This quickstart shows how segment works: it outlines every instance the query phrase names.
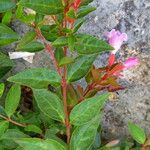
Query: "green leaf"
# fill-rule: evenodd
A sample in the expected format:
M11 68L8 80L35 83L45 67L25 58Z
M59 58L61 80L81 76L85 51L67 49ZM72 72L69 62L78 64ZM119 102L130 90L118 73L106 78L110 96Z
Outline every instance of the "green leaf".
M81 0L81 5L87 5L93 1L94 0Z
M33 41L25 45L19 47L18 46L16 50L19 51L33 52L38 52L44 49L45 48L43 44L41 42L35 41Z
M17 48L18 50L20 46L21 47L29 43L35 39L36 35L36 33L32 31L28 32L23 36L25 37L22 37L21 41L20 39L18 46L17 44Z
M15 142L17 143L22 147L28 150L38 150L36 149L43 150L66 150L61 144L56 141L51 139L50 141L50 139L44 140L36 138L23 138L21 139L16 139Z
M60 0L21 0L19 4L25 7L31 8L32 9L38 12L39 13L46 15L53 15L63 12L63 8L62 1Z
M46 87L50 84L55 85L55 86L60 85L60 81L61 79L57 72L55 72L55 71L44 68L32 68L34 69L29 69L19 73L14 76L13 76L9 78L8 77L8 81L20 84L20 85L24 85L32 88L42 89L40 88L48 88Z
M13 61L9 59L9 57L4 54L0 52L0 78L1 78L7 73L11 70L14 65Z
M58 38L51 44L55 47L59 47L66 46L68 43L68 38L66 37L60 37Z
M74 59L69 57L64 57L60 60L59 65L60 66L61 66L73 63L74 61Z
M24 128L24 130L30 132L34 132L40 134L42 133L42 131L38 126L34 125L28 125L28 126Z
M0 83L0 98L2 96L4 91L5 87L4 83Z
M76 19L76 15L74 9L72 8L70 8L66 15L70 18L75 19Z
M4 15L2 19L2 23L6 25L9 25L12 17L12 11L7 11Z
M0 13L8 11L9 10L13 10L11 9L15 8L16 5L15 4L12 0L0 0Z
M67 82L73 82L78 80L82 78L87 74L93 63L96 58L96 55L87 55L85 56L79 56L75 61L75 63L74 63L70 65L69 65L68 69L67 78Z
M144 130L135 124L130 122L128 124L128 129L130 133L134 140L138 142L140 144L144 144L146 139L146 136Z
M20 138L26 138L30 137L17 129L8 129L0 138L0 139L5 140L12 140Z
M55 52L54 53L55 57L58 62L60 62L60 61L64 56L63 48L56 48Z
M14 86L13 84L9 91L6 98L5 103L5 110L8 116L8 117L12 116L15 112L19 104L20 99L21 95L21 89L20 85L16 84Z
M3 135L8 128L9 126L9 122L7 121L4 121L0 122L0 137Z
M78 34L77 36L76 34L76 38L77 40L75 44L75 50L80 54L89 54L100 53L104 51L109 51L115 49L113 48L106 42L102 40L100 40L92 36L83 34Z
M3 46L14 42L18 40L19 36L16 34L18 33L16 33L11 29L5 25L1 23L0 24L0 46Z
M69 50L74 51L75 47L74 46L75 41L76 43L76 38L72 35L68 37L68 44Z
M78 19L75 23L73 31L73 33L76 33L80 27L81 27L85 20L83 19Z
M87 6L83 6L81 7L80 7L77 13L77 18L80 18L85 16L93 11L97 10L96 9L95 7Z
M96 116L97 116L104 105L109 95L110 94L106 93L105 94L86 99L82 102L74 107L72 111L71 110L70 119L71 124L78 126L84 124L88 122Z
M35 90L35 89L33 90L34 96L38 106L43 113L47 116L55 120L61 121L64 122L64 117L63 106L62 102L59 98L58 96L51 92L45 89Z
M97 130L98 127L100 122L100 118L98 114L96 117L95 117L89 122L81 126L76 127L72 135L71 140L71 150L88 150L91 145L91 143L92 145L96 136Z

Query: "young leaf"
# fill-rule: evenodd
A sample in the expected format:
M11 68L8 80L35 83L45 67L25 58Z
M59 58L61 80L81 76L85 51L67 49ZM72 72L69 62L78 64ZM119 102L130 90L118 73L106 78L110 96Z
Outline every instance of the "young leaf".
M15 8L15 6L16 6L14 2L10 0L0 0L0 13L5 12L9 10L13 10L11 9Z
M9 24L11 20L12 15L12 11L7 11L4 15L2 19L2 23L6 25L10 25Z
M56 48L55 52L54 53L55 57L58 62L60 62L60 60L64 57L64 53L62 48Z
M1 121L0 124L0 138L8 128L9 126L9 122L7 121Z
M73 30L73 33L76 33L80 27L81 27L85 20L83 19L78 19L75 23Z
M0 78L2 78L6 73L10 71L14 64L12 60L9 59L9 57L2 53L0 53Z
M63 106L62 102L59 98L58 96L51 92L45 89L41 89L39 90L35 89L33 90L34 96L38 106L43 113L47 116L55 120L61 121L64 122L64 117Z
M38 126L34 125L28 125L28 126L24 128L24 130L30 132L34 132L40 134L42 133L42 131Z
M75 50L80 54L89 54L100 53L104 51L109 51L115 49L113 48L106 42L102 40L100 40L92 36L83 34L78 34L77 36L76 34L76 38L77 40L75 44Z
M68 69L68 73L67 80L69 82L73 82L78 80L82 78L87 74L93 63L96 58L96 55L88 55L84 56L79 56L75 61L75 63L74 63L70 65L69 65Z
M49 84L56 85L56 86L60 84L60 79L61 81L60 77L56 71L55 73L55 71L44 68L36 68L32 69L29 69L19 73L14 76L13 76L9 78L8 77L8 81L20 84L21 85L23 85L38 89L44 88L48 88L47 87Z
M38 150L36 149L43 150L66 150L63 145L62 145L56 141L51 139L44 140L36 138L20 138L19 140L19 138L14 141L17 143L22 147L28 150Z
M58 38L51 44L55 47L59 47L66 46L68 43L68 38L66 37L60 37Z
M73 63L74 61L74 59L69 57L64 57L60 60L59 65L60 66L61 66Z
M5 110L9 118L10 117L15 113L15 112L19 104L21 93L21 89L20 85L16 84L14 86L13 84L9 91L6 98L5 103Z
M130 133L134 140L138 142L140 144L144 144L146 140L146 136L144 130L135 124L130 122L128 124L128 129Z
M70 8L66 15L70 18L75 19L76 19L76 15L74 9L72 8Z
M0 83L0 98L2 96L4 91L5 87L4 83Z
M62 1L60 0L21 0L19 4L25 7L31 8L32 9L39 13L46 15L53 15L63 12L63 8Z
M79 10L77 14L77 18L80 18L85 16L93 11L97 10L96 9L95 7L87 6L82 6Z
M97 129L99 125L100 121L100 118L98 114L96 117L95 117L89 122L83 125L76 127L72 135L71 140L71 150L85 150L89 149L89 148L93 142L95 137L96 137Z
M1 23L0 24L0 46L3 46L14 42L18 40L19 38L18 34L16 33L11 29L5 25Z
M97 116L104 105L109 95L110 94L106 93L105 94L86 99L82 102L74 107L72 111L71 110L70 119L71 124L78 126L79 126L88 122L96 116Z

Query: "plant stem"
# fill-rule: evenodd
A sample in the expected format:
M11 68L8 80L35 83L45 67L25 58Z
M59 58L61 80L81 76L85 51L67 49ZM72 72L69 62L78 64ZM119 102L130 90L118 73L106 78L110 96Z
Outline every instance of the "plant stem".
M22 124L12 120L12 119L6 117L0 114L0 117L18 126L22 127L26 127L27 125L26 124Z
M39 28L38 28L35 30L37 34L40 39L44 44L46 49L50 55L55 68L56 68L56 69L60 76L61 76L61 71L58 65L58 63L56 59L55 58L51 45L47 43L46 39L45 38L42 34Z

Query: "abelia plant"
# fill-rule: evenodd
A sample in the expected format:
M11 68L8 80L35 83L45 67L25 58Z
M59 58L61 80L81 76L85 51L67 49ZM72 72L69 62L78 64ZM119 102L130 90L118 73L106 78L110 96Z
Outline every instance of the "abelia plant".
M106 34L107 41L99 39L90 35L78 33L79 28L84 22L83 18L96 9L88 5L93 0L19 0L15 1L9 0L0 0L0 10L1 16L0 31L0 46L4 46L16 42L16 51L9 53L10 58L4 54L0 52L0 79L12 68L13 64L12 59L22 58L31 63L36 52L42 51L46 51L53 63L54 69L50 68L40 68L28 69L18 73L8 78L11 85L6 97L2 94L5 88L4 82L0 84L0 96L2 96L3 103L0 107L0 148L4 150L6 149L19 150L31 150L35 149L46 150L101 150L118 148L123 150L132 149L136 147L142 147L143 150L150 145L150 140L141 128L132 123L129 123L129 130L133 138L138 144L132 144L127 140L122 141L118 140L102 143L100 137L102 110L111 93L126 88L118 82L119 77L123 75L123 71L137 65L140 61L135 57L128 58L125 62L121 62L116 59L115 55L120 48L123 42L127 41L127 35L114 29ZM25 23L33 30L27 32L22 38L10 28L10 21L15 18ZM105 52L109 53L110 55L105 66L99 68L93 65L97 56ZM86 81L88 87L84 87L77 82L82 79ZM102 94L98 94L100 90Z

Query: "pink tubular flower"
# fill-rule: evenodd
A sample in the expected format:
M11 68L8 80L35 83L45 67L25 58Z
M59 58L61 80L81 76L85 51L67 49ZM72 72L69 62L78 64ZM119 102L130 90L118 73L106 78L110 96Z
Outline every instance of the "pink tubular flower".
M127 69L131 68L139 64L139 59L135 57L131 57L127 59L124 64L124 68Z
M127 41L128 38L126 33L122 33L119 31L117 31L115 29L111 30L111 31L106 33L106 36L108 40L110 45L113 47L114 47L115 50L112 52L114 54L119 50L121 46L124 41Z

